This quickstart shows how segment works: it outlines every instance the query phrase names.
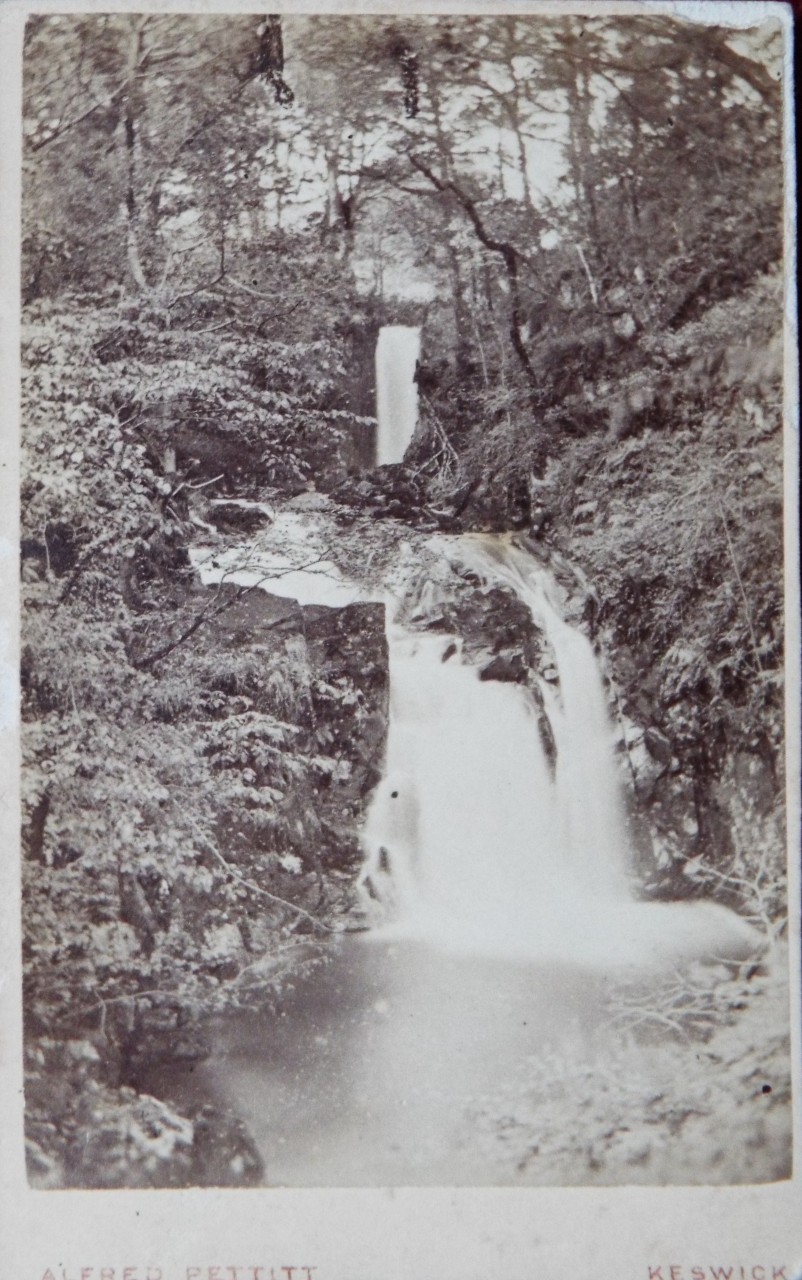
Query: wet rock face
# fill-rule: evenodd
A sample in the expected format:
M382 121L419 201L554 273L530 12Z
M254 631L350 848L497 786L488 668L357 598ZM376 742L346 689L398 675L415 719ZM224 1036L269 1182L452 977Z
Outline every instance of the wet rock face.
M333 821L348 817L356 824L363 818L369 793L380 779L387 732L389 700L388 656L384 628L384 606L377 604L354 604L340 609L306 605L303 610L304 639L310 668L310 696L316 724L325 726L331 752L350 763L350 780L339 787L330 807L340 812L332 814ZM350 845L354 837L353 831L348 837Z
M244 761L244 767L255 770L256 784L278 789L277 818L272 830L255 829L247 812L231 814L232 822L222 822L221 842L237 860L253 858L254 852L275 862L276 892L294 899L306 876L316 877L326 902L346 910L349 887L361 866L360 832L371 792L381 775L388 724L389 676L383 605L353 604L343 608L305 606L258 589L238 598L236 587L207 588L230 597L232 604L209 628L216 650L235 650L257 675L246 690L253 707L282 721L288 729L287 741L274 752L268 769ZM334 889L329 882L330 875L337 877Z
M658 764L666 767L670 765L674 754L671 742L663 732L655 726L648 726L644 733L644 744L649 755Z
M291 652L298 683L296 690L301 730L319 738L318 747L333 748L357 770L380 768L386 734L389 693L388 655L384 628L384 607L379 604L355 604L340 608L321 606L300 606L297 602L257 589L244 594L231 584L203 589L203 594L215 592L215 599L231 601L228 608L208 624L207 631L217 649L234 647L244 653L253 652L264 667L265 687L269 682L272 664ZM254 689L256 704L270 708L269 689ZM354 793L361 796L364 779L361 774Z
M758 883L761 861L783 859L782 801L774 765L765 753L736 747L730 751L716 743L716 752L699 750L685 730L681 707L662 704L659 686L647 678L639 680L630 649L623 645L620 651L608 635L605 650L619 709L619 745L634 848L636 874L646 895L668 898L715 894L719 899L739 909L762 892ZM672 716L676 717L683 730L672 737Z
M190 424L179 427L174 433L177 465L199 480L217 482L218 489L229 494L250 492L267 482L291 491L298 483L314 477L321 488L329 488L343 483L349 475L361 469L372 444L370 427L348 416L341 422L333 423L314 413L307 418L303 414L286 427L286 438L276 438L271 449L266 449L262 438L256 434L250 438Z
M522 684L527 682L528 672L527 668L522 657L514 653L509 657L500 655L496 656L485 666L481 668L479 676L481 681L495 680L508 683L515 683Z
M463 578L454 575L453 583L428 601L425 589L411 608L409 622L423 629L461 637L465 657L480 668L480 679L526 684L532 672L542 672L548 665L548 657L544 652L542 639L525 604L510 592L497 587L486 588L471 575Z
M691 773L682 769L673 744L665 732L653 722L657 707L648 692L628 684L623 690L612 677L612 682L618 713L618 750L622 758L621 772L627 805L636 877L647 896L682 897L690 888L682 878L682 864L698 852L700 828L697 804L700 792ZM635 676L631 652L626 650L621 666L631 678ZM605 648L608 666L615 672L617 654L614 644Z

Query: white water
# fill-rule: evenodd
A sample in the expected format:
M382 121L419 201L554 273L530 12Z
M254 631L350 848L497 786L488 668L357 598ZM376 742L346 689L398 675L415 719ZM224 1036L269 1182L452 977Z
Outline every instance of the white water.
M380 329L376 351L377 418L378 422L376 460L378 465L387 465L401 462L412 439L418 421L418 393L414 376L420 349L420 328L404 326L386 326Z
M367 872L387 922L335 941L330 964L293 984L279 1013L237 1012L221 1021L213 1055L195 1068L175 1064L151 1083L156 1093L184 1106L212 1102L241 1116L264 1158L268 1184L292 1186L477 1186L555 1181L550 1165L513 1169L503 1141L482 1140L474 1117L532 1093L532 1063L582 1061L592 1074L612 1070L615 1030L607 1026L607 998L615 972L640 974L684 960L721 955L745 959L760 941L740 918L714 904L640 904L630 895L627 838L603 685L589 641L563 621L556 582L529 554L502 539L441 539L443 554L514 590L526 601L552 650L560 681L542 688L557 749L556 770L545 756L532 692L522 687L486 680L464 659L454 638L410 631L389 618L391 705L386 776L376 791L365 833ZM207 549L195 554L205 581L245 580L310 603L332 603L333 585L352 600L360 590L324 565L329 534L317 518L280 512L272 528L236 555ZM596 1181L581 1146L565 1151L561 1183ZM672 1182L690 1181L696 1150L674 1137ZM647 1060L635 1059L643 1096L656 1096L667 1086ZM588 1098L563 1113L568 1132L581 1132Z
M558 685L541 682L540 691L557 750L553 769L543 747L533 693L521 686L479 679L478 670L463 658L458 639L408 630L388 617L391 703L385 774L374 795L363 838L367 858L362 878L376 940L412 939L455 954L566 963L601 969L662 966L701 957L744 958L760 949L760 938L741 917L714 903L641 903L635 900L628 872L630 848L603 682L589 640L562 618L559 588L550 572L510 539L483 535L438 540L443 555L491 582L508 586L526 603L553 654ZM332 534L324 516L284 510L245 548L196 547L191 558L205 584L224 582L255 586L302 603L339 607L378 596L343 577L326 553Z
M543 680L540 687L557 749L553 802L556 823L554 847L574 882L572 887L581 894L614 901L628 900L627 859L629 840L623 814L619 775L613 752L613 735L605 690L592 646L584 634L566 623L561 614L557 585L552 575L521 548L498 540L476 539L476 551L465 553L465 559L492 579L509 585L529 608L534 621L553 651L558 675L558 691Z
M325 521L313 513L284 510L276 513L270 526L249 543L238 547L201 546L190 549L190 559L204 585L215 585L222 582L239 586L259 587L271 594L294 600L303 605L312 604L340 607L376 598L359 585L346 580L328 555L327 547L332 535ZM272 511L262 504L240 500L238 505L260 509L272 515Z
M509 585L527 605L554 655L559 687L542 684L541 691L557 750L556 768L552 769L542 743L533 693L519 686L479 679L478 670L464 660L455 638L409 631L393 622L389 624L391 708L385 776L374 797L364 835L367 857L363 878L369 909L380 921L377 938L414 938L455 953L561 961L604 968L662 965L705 956L743 957L759 947L759 937L742 919L714 903L646 904L635 901L628 873L629 841L604 687L590 641L561 618L557 582L526 552L505 539L476 537L457 541L454 557L490 581Z

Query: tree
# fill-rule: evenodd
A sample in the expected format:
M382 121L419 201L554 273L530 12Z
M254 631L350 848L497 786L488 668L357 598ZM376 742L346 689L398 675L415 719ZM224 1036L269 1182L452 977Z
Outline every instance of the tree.
M275 85L264 80L257 56L259 36L253 19L202 19L189 25L178 15L117 15L33 19L27 30L25 102L25 199L34 216L27 223L35 229L48 211L49 240L59 239L70 262L80 253L81 278L103 283L110 280L138 292L166 287L177 264L172 252L177 223L197 212L199 191L191 185L199 170L191 157L199 151L207 166L224 158L232 132L236 136L239 110L269 114ZM29 269L35 294L41 290L42 267L34 260ZM58 205L52 197L60 185L67 198ZM92 239L82 242L80 227L92 228ZM29 249L35 249L33 232L28 232ZM77 265L64 274L73 280Z

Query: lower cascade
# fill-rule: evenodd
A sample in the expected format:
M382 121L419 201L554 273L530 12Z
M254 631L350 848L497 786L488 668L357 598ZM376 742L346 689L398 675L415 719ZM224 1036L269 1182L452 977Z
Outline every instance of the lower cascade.
M464 535L396 545L385 614L389 653L390 711L383 777L373 792L363 830L362 906L332 943L331 962L299 975L276 1009L242 1010L225 1017L209 1061L155 1072L147 1088L186 1107L209 1100L241 1117L264 1161L266 1182L290 1187L570 1185L593 1181L707 1181L709 1159L699 1168L696 1130L683 1142L674 1133L673 1074L686 1059L664 1044L622 1042L620 1013L641 1017L640 1003L678 985L698 999L732 983L711 960L749 961L763 950L762 938L742 917L712 902L638 902L623 784L605 686L590 640L565 620L562 589L548 567L510 536ZM279 512L243 561L215 548L194 558L205 582L238 582L322 607L376 599L384 589L347 579L327 557L333 540L324 513ZM522 626L530 674L525 684L488 677L490 648ZM589 1169L586 1152L602 1143L610 1165ZM619 1073L627 1081L621 1103L609 1099L608 1082ZM632 1121L634 1098L648 1099L648 1122ZM665 1106L668 1118L652 1125L653 1105Z
M366 856L362 885L372 937L416 938L451 951L525 958L547 958L597 966L662 965L701 958L744 959L762 948L759 933L738 915L714 903L639 903L629 873L630 843L603 679L590 641L562 618L557 580L530 553L506 538L476 535L456 539L452 558L491 584L509 586L526 605L553 654L557 683L538 682L554 745L547 751L539 723L539 708L532 691L521 685L481 679L455 637L412 630L388 610L391 704L385 775L375 794L364 833Z

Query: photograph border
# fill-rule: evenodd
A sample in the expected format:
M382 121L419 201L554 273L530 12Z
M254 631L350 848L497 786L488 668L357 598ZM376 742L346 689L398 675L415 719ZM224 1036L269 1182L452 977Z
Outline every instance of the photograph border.
M0 194L3 222L0 292L3 428L0 557L2 601L0 715L3 773L0 810L0 1170L0 1276L13 1280L300 1280L308 1274L316 1280L603 1280L712 1280L716 1269L733 1268L731 1280L791 1280L802 1275L802 1172L800 1166L800 848L800 687L797 315L796 288L796 181L794 163L793 23L791 6L760 0L730 0L561 3L557 0L429 0L277 3L267 7L281 14L552 14L633 15L645 12L740 27L775 18L785 32L785 533L787 802L795 1172L787 1183L722 1187L597 1187L176 1190L31 1191L25 1179L22 1096L18 740L18 509L21 43L25 17L32 13L132 12L261 13L264 5L202 1L191 4L164 0L27 3L7 0L0 5L0 130Z

